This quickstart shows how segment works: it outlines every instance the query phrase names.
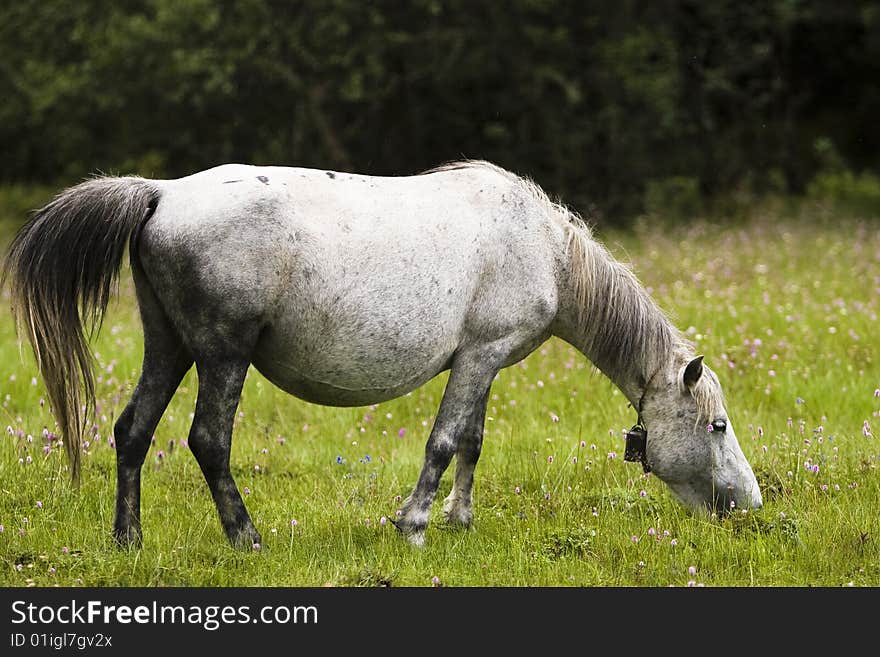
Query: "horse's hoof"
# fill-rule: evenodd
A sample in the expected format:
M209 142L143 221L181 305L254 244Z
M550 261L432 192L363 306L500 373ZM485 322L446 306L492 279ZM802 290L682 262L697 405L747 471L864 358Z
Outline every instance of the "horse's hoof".
M141 531L131 528L124 529L114 529L114 537L117 547L124 549L141 549L143 540Z
M262 540L260 534L254 529L250 530L245 530L239 533L234 537L230 537L230 543L234 549L244 551L262 551Z
M458 499L453 499L447 498L444 502L443 510L445 519L448 525L455 527L460 527L466 529L470 527L472 521L473 515L472 509L468 507L464 507L459 503Z
M400 533L404 535L409 543L417 547L424 547L425 543L425 531L424 527L415 527L403 520L391 520L392 523Z

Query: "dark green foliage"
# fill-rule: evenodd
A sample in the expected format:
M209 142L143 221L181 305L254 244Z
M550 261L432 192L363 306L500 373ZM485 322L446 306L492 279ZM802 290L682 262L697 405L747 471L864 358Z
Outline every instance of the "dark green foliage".
M229 161L312 166L390 175L411 173L461 156L488 159L522 173L594 220L617 221L642 211L698 214L707 200L745 187L749 193L804 192L824 163L814 144L824 139L836 149L848 169L877 174L880 141L880 7L871 0L778 0L756 3L685 0L592 2L577 0L421 0L369 3L352 0L124 0L48 0L4 3L0 11L0 182L67 184L98 171L172 177ZM820 187L833 193L848 182L825 182Z
M535 555L551 560L569 557L583 559L596 557L591 547L596 531L591 532L582 526L563 530L552 530L542 537L540 548Z
M337 584L341 586L378 587L389 587L393 586L396 577L396 573L388 573L379 568L375 568L368 564L356 572L353 571L342 576Z
M733 513L723 519L723 526L736 534L743 533L750 533L766 535L777 535L790 542L799 543L798 521L794 519L785 517L780 517L773 519L757 514L741 514Z

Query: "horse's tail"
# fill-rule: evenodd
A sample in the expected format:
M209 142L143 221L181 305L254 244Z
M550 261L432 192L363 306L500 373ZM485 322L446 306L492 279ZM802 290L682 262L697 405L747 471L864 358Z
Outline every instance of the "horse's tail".
M14 237L4 263L0 287L9 279L13 314L20 334L23 328L29 339L65 444L74 484L79 482L81 445L88 415L95 412L95 383L92 369L93 357L87 342L100 328L111 293L115 290L123 254L130 239L133 245L140 228L156 208L161 192L153 181L132 177L96 177L63 191L41 209L35 212Z

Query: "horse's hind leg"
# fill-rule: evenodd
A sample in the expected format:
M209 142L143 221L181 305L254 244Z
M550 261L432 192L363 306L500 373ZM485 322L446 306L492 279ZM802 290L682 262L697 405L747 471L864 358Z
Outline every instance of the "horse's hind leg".
M471 523L473 515L472 504L472 493L475 468L481 452L484 426L489 393L488 388L482 398L473 411L459 439L458 448L456 452L456 467L452 490L445 500L443 509L447 522L468 527Z
M120 545L140 546L142 539L140 513L141 469L150 445L152 435L179 383L192 365L193 361L167 320L164 313L138 271L133 269L144 334L144 351L142 373L132 396L114 426L117 466L117 483L114 528L114 536Z
M199 464L213 497L222 525L231 544L238 548L249 548L261 542L260 536L253 524L236 486L230 470L230 454L234 417L250 361L239 355L220 358L214 352L210 357L196 361L199 380L198 396L195 413L189 437L189 445Z

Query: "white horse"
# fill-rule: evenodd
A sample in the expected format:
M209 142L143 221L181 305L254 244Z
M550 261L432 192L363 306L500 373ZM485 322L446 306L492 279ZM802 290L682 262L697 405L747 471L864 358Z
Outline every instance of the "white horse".
M310 402L336 406L368 405L401 396L449 369L448 383L427 443L423 469L395 524L413 544L421 545L440 477L456 455L454 483L443 508L451 524L471 525L474 470L480 454L488 394L497 371L521 360L554 334L577 348L621 390L639 413L629 457L654 472L686 506L719 510L761 507L760 489L731 427L719 381L643 289L632 272L592 239L588 226L529 181L486 162L466 160L409 177L380 177L298 168L223 165L176 180L152 180L135 177L97 177L67 189L31 217L12 242L3 273L11 282L14 314L31 342L78 481L80 441L95 396L88 337L101 322L127 244L145 338L142 375L116 426L117 484L114 535L121 544L141 545L140 474L153 432L181 380L194 363L198 372L198 398L188 442L205 476L230 543L244 548L261 541L231 476L229 462L233 419L249 364L290 394Z

